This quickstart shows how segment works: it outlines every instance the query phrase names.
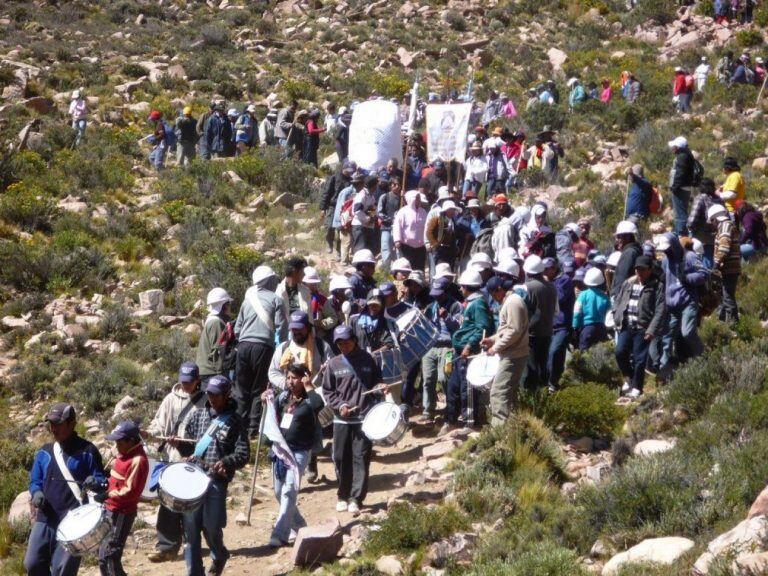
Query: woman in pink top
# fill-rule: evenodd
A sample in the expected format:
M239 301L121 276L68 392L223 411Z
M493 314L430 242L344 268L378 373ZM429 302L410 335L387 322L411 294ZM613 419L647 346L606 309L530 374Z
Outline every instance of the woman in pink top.
M392 230L393 241L399 257L405 257L410 263L413 270L423 270L426 258L426 250L424 236L424 232L427 219L427 213L421 206L421 200L420 193L416 190L411 190L405 194L406 205L397 212L393 221Z
M600 97L600 101L605 104L607 104L611 101L612 97L612 88L610 82L606 77L601 80L602 88Z

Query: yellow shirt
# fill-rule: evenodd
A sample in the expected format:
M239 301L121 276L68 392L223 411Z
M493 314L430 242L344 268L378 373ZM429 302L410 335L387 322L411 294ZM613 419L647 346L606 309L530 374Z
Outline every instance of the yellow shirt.
M745 185L744 180L740 172L731 172L727 177L725 182L723 185L723 192L731 192L735 193L735 197L724 202L727 208L731 213L735 212L736 204L741 204L745 198Z

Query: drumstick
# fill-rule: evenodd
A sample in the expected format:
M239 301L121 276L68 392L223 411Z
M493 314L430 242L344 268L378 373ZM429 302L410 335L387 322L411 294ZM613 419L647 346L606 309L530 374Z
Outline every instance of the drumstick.
M381 391L379 387L372 389L362 393L363 396L368 395L374 393L381 392ZM394 386L400 385L403 383L401 382L397 382L399 383L387 384L384 385L387 389Z
M174 439L178 442L185 443L196 443L197 441L193 439L187 438L182 438L178 437ZM166 442L171 440L172 437L158 436L157 436L153 439L160 440Z

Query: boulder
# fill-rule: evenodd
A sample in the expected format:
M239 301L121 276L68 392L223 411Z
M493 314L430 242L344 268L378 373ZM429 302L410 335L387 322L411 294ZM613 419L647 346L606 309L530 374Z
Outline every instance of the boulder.
M753 503L748 513L747 518L748 519L763 515L768 517L768 485L757 497Z
M292 561L295 566L310 566L334 560L337 556L343 544L343 536L340 524L337 519L333 518L319 524L302 528L298 532L292 551Z
M430 445L424 446L422 450L422 456L427 460L440 458L448 455L461 445L460 441L451 439L453 440L446 440Z
M747 553L763 552L768 541L768 521L765 516L761 515L743 521L729 531L722 534L709 543L706 551L696 560L692 572L696 576L702 576L707 575L711 564L718 556L725 554L739 555Z
M186 72L184 68L181 64L175 64L170 66L169 66L167 70L165 71L165 75L171 78L178 79L186 79Z
M136 402L130 395L126 395L120 400L116 403L113 413L113 420L120 420L126 416L130 409L134 406Z
M41 114L47 114L54 108L54 103L51 99L40 96L36 96L23 101L22 104L27 108Z
M6 316L2 318L2 325L7 328L13 329L20 328L28 328L30 325L28 321L23 318L19 318L11 316Z
M143 85L148 81L148 76L143 76L138 79L121 84L115 86L115 91L119 94L126 95L130 95Z
M731 566L731 571L734 576L753 576L757 575L768 574L768 552L762 552L753 554L745 554L740 556L735 559Z
M409 68L413 63L414 59L414 55L409 52L404 47L400 47L396 52L401 64L405 68Z
M281 194L274 199L271 203L272 206L276 206L281 205L287 208L292 208L294 204L301 202L303 200L298 196L288 192Z
M561 70L563 65L567 59L567 54L563 51L559 49L552 47L547 52L547 56L553 69L553 70L557 71Z
M752 167L753 169L764 173L768 172L768 157L758 157L753 160Z
M35 514L35 510L31 502L31 495L27 489L19 494L16 497L11 504L8 513L7 520L9 524L20 523L29 523Z
M644 440L636 444L632 452L637 456L648 456L665 452L672 449L676 443L670 441L649 439L650 440Z
M62 330L67 337L72 338L84 336L86 332L84 327L79 324L71 324L64 326L63 330Z
M467 52L472 52L489 44L490 42L490 38L479 38L477 39L466 40L460 43L460 47Z
M87 213L88 209L87 203L75 197L69 195L57 203L58 208L65 211L74 213L83 214Z
M680 537L666 537L645 540L626 551L612 557L603 567L602 576L611 576L617 574L624 565L638 563L647 563L667 565L671 565L696 545L692 540Z
M388 555L380 557L375 564L377 571L387 576L398 576L402 575L404 571L402 562L395 555Z
M160 289L152 289L141 292L139 295L140 307L141 310L156 312L160 312L164 309L163 298L163 291Z

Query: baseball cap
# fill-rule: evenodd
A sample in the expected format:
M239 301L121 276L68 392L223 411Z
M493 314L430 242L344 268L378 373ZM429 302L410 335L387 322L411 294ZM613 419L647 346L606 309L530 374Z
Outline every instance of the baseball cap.
M182 364L179 370L179 374L178 378L180 382L186 383L193 382L198 379L199 375L199 368L195 362L187 361Z
M652 268L653 264L652 258L646 255L642 255L637 257L635 261L635 268Z
M334 342L341 340L348 340L353 338L354 334L352 328L346 325L339 325L334 329L333 338Z
M300 330L309 327L310 324L308 314L303 311L298 310L293 312L290 316L289 327L291 330L295 329Z
M394 294L396 290L394 284L390 282L386 282L379 286L379 290L382 295L387 296Z
M493 276L495 277L490 278L486 284L486 288L489 294L499 289L507 290L512 287L512 283L504 280L497 276Z
M220 375L215 375L208 380L206 388L206 393L210 395L227 394L231 389L231 381L226 376Z
M383 301L381 291L375 288L370 290L367 296L366 302L369 304L376 303L383 306Z
M56 424L60 424L75 419L76 415L74 408L70 404L64 403L55 403L49 410L45 417L45 421Z
M557 266L557 260L551 257L547 257L542 260L542 263L545 269L555 267Z
M138 438L140 435L139 427L134 422L127 420L121 422L113 429L111 433L106 436L106 440L113 441L123 440L133 438Z
M451 284L451 279L444 277L440 278L436 278L433 282L429 295L434 297L443 295Z
M508 199L506 195L504 194L497 194L493 196L492 200L493 204L497 205L504 204L509 204Z

